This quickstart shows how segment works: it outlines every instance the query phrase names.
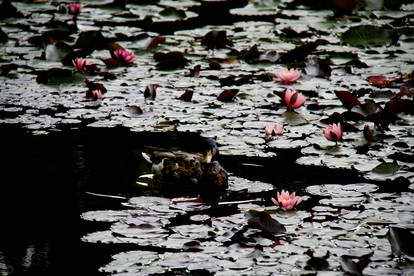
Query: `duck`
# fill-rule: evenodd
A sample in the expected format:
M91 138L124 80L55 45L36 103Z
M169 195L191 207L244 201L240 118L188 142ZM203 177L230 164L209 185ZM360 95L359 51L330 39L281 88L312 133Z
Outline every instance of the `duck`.
M161 187L162 190L173 194L194 196L195 195L206 201L216 200L221 197L228 187L228 173L215 158L218 155L219 151L216 141L212 138L207 138L204 149L200 152L188 152L179 150L175 151L170 151L158 148L150 147L145 147L151 153L142 152L143 157L151 166L153 174L153 183Z

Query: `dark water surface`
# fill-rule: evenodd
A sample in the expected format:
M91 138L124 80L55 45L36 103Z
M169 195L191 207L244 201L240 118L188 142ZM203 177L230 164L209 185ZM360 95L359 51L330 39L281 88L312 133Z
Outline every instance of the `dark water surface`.
M169 148L182 148L196 151L202 138L192 133L133 133L123 128L71 130L52 132L47 135L33 135L17 127L2 127L1 129L3 141L0 146L2 158L1 175L1 204L2 232L0 246L0 271L2 275L73 275L100 275L98 268L109 261L112 254L127 249L127 245L112 246L82 242L81 237L90 232L109 227L104 223L93 223L80 219L80 214L92 210L116 210L122 208L122 199L96 196L89 193L118 196L127 198L143 195L143 190L135 185L138 176L150 171L141 156L142 145L162 145ZM283 181L286 187L299 187L308 179L307 185L337 179L339 175L345 184L359 179L353 172L343 170L337 171L314 167L310 168L295 166L294 161L297 156L293 151L287 151L284 157L282 153L278 158L266 159L231 156L220 156L220 161L226 169L244 177L274 183ZM276 174L273 169L276 165L279 170Z
M128 183L133 177L131 166L136 166L133 162L126 164L133 156L132 152L124 149L128 146L108 135L104 137L58 133L48 136L29 136L16 129L2 129L3 142L1 146L2 159L1 178L1 204L2 232L0 246L0 275L32 275L37 272L41 275L81 275L97 275L97 267L110 255L104 254L101 247L80 243L80 237L89 229L87 224L81 222L79 216L82 211L100 208L119 208L119 204L88 195L84 191L107 192L115 191L128 192ZM108 171L108 165L113 168ZM110 148L104 145L111 144Z

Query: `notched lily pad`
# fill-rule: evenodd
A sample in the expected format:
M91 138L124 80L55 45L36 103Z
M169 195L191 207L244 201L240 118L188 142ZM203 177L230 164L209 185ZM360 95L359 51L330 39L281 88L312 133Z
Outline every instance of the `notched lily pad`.
M414 242L414 235L413 233L414 229L413 224L408 227L403 225L397 225L395 226L390 226L388 231L387 238L390 243L393 255L399 257L404 254L411 257L414 257L414 248L412 245Z
M394 174L399 170L399 166L397 162L396 161L394 162L384 162L376 166L372 171L378 174Z
M227 89L223 91L217 96L217 100L222 101L229 101L233 100L233 99L239 91L239 89Z
M271 217L268 213L262 211L250 210L249 210L245 215L248 220L248 225L254 228L260 229L266 233L273 235L278 235L282 234L286 232L286 228L280 223L276 220Z
M365 267L369 264L370 260L367 258L362 258L360 259L356 262L349 256L344 255L339 258L339 263L340 263L343 270L347 273L351 275L363 275L362 272Z

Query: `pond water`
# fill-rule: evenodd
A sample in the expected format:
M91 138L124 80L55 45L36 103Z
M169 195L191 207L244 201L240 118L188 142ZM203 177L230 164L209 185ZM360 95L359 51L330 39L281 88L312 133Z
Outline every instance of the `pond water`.
M69 14L67 5L58 1L0 1L0 104L1 156L0 214L4 221L0 238L0 274L9 275L80 275L116 274L121 275L235 275L305 274L338 275L345 273L376 275L409 275L413 273L412 251L404 245L413 243L414 121L414 4L410 1L362 1L350 12L303 0L252 0L186 1L85 1L79 14ZM230 174L229 187L217 206L197 202L175 203L170 197L186 195L186 191L171 192L138 183L151 181L141 176L151 172L141 155L143 147L149 145L197 152L204 137L215 137L220 148L219 162ZM293 211L283 211L270 201L283 188L305 198ZM290 112L284 99L286 88L293 88L307 98L303 105ZM327 140L321 129L333 123L341 123L343 134L338 143ZM289 84L276 80L276 74L286 68L296 68L302 73L298 80ZM283 125L282 135L265 136L265 126ZM136 56L132 63L116 56L116 49L125 49ZM90 64L76 70L71 62L76 57L86 59Z
M358 259L369 256L371 261L365 271L370 275L412 273L413 267L411 261L394 259L387 238L388 225L413 223L414 211L412 190L403 183L390 189L387 182L369 183L351 170L337 170L314 166L296 165L294 150L282 158L254 158L243 156L220 156L219 160L230 173L229 189L216 207L198 203L173 203L167 194L135 183L151 170L140 155L145 145L179 148L196 151L202 137L191 133L134 133L124 128L86 129L51 133L47 135L32 135L20 129L3 127L1 132L6 133L1 149L5 161L2 167L2 214L4 229L0 245L0 270L3 275L32 275L36 272L46 275L87 273L91 275L127 273L143 275L166 273L171 275L214 273L221 275L230 275L240 271L247 275L267 275L272 272L284 274L292 270L299 274L315 271L331 271L331 275L342 275L338 261L339 256L348 255ZM246 212L251 209L264 210L286 227L287 233L274 236L247 226ZM270 200L280 188L295 191L306 199L293 211L284 211L275 207ZM304 252L310 249L321 259L329 251L330 256L320 264ZM292 172L301 176L292 177Z

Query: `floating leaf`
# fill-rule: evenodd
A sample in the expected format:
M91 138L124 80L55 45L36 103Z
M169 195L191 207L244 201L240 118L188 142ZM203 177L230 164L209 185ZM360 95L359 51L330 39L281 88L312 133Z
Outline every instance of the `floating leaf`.
M280 223L276 220L271 217L268 213L262 211L250 210L245 214L245 215L248 220L248 225L251 227L259 229L265 232L266 233L273 235L278 235L282 234L286 232L286 228Z
M69 54L72 50L71 46L63 42L59 41L51 44L47 44L45 48L45 59L51 61L60 61L68 54Z
M222 101L231 101L239 91L239 89L227 89L223 91L217 96L217 100Z
M405 254L409 256L414 257L414 247L412 246L414 242L414 234L412 233L413 229L412 224L411 227L395 226L389 226L389 230L387 234L387 238L390 243L393 255L399 257L403 254Z
M184 67L188 62L188 61L185 57L183 52L175 51L171 51L173 52L162 53L164 52L158 52L154 54L154 59L158 62L157 67L161 69L175 69Z
M286 27L280 30L280 35L281 36L289 38L302 38L309 37L313 36L313 34L307 31L304 31L298 32L290 27Z
M134 116L132 117L136 117L143 114L143 110L138 106L134 105L130 105L125 108L129 115Z
M317 47L321 45L328 44L328 41L322 39L318 39L318 40L306 43L295 48L282 55L281 56L277 61L280 63L287 63L300 62L304 61L307 56L317 49Z
M396 117L383 111L384 110L380 110L379 112L374 113L367 116L366 119L375 123L375 125L381 129L382 131L387 130L389 130L389 124L396 119Z
M14 63L9 63L11 64L4 64L0 66L0 74L1 76L5 76L9 74L10 71L15 70L18 68L18 65Z
M227 34L226 31L221 31L213 30L204 35L201 41L201 45L206 46L207 49L222 48L227 48L227 46L233 46L233 45L232 41L227 38Z
M330 254L330 253L328 250L324 256L318 257L314 256L314 252L310 249L304 253L308 255L311 257L306 263L308 267L312 270L325 270L329 268L329 264L327 260L329 258Z
M414 104L413 100L406 99L394 98L387 102L384 107L384 111L391 115L395 115L398 113L402 112L406 112L412 114L413 114L414 110L413 111L414 105Z
M88 88L88 89L90 92L94 90L100 90L104 95L107 91L107 90L103 84L96 82L85 80L85 83Z
M389 27L381 26L382 27L370 25L361 25L359 26L355 26L350 28L345 32L341 36L341 41L348 44L352 46L364 46L375 45L394 44L398 39L398 35L397 31Z
M246 51L242 51L241 54L241 59L247 62L251 62L254 60L259 58L261 54L258 49L258 47L255 43L250 49Z
M193 91L189 89L188 89L178 98L181 100L189 102L191 101L193 95Z
M186 15L185 11L176 9L176 8L171 7L167 7L161 11L160 14L161 15L164 17L170 17L180 19L182 19L186 17Z
M102 50L107 48L108 46L108 40L104 37L100 31L86 31L81 33L80 33L77 40L76 41L74 48L89 49L93 49Z
M56 68L52 68L48 70L41 70L36 72L37 76L36 81L39 83L47 84L50 83L57 83L62 81L67 80L72 77L72 71L68 69Z
M365 267L369 264L370 260L367 258L361 258L358 262L354 262L350 256L349 256L344 255L339 258L339 264L340 262L342 268L345 272L350 274L353 275L363 275L362 272Z
M159 44L164 42L166 38L163 36L157 36L153 38L146 48L146 49L150 49L155 47Z
M379 174L393 174L399 170L399 166L397 162L395 161L393 162L385 162L378 165L374 168L373 169L372 171Z
M414 154L408 154L401 152L396 152L388 156L391 159L401 161L403 162L414 163Z
M353 112L358 113L364 116L369 116L374 114L378 111L380 110L380 106L375 102L372 100L366 100L364 104L362 104L355 106L350 110Z
M394 82L401 79L401 77L394 77L392 78L384 76L370 76L369 78L368 76L368 81L369 81L371 85L380 86L389 86L393 85L393 81Z
M114 58L108 58L104 59L101 59L105 64L107 67L116 67L118 64L118 60Z
M345 107L349 110L351 110L354 106L358 106L361 104L357 97L356 97L352 94L346 91L335 91L336 96L337 96Z
M232 75L222 78L220 78L220 85L223 86L239 86L244 84L251 83L253 80L253 76L251 75L243 75L239 76Z

